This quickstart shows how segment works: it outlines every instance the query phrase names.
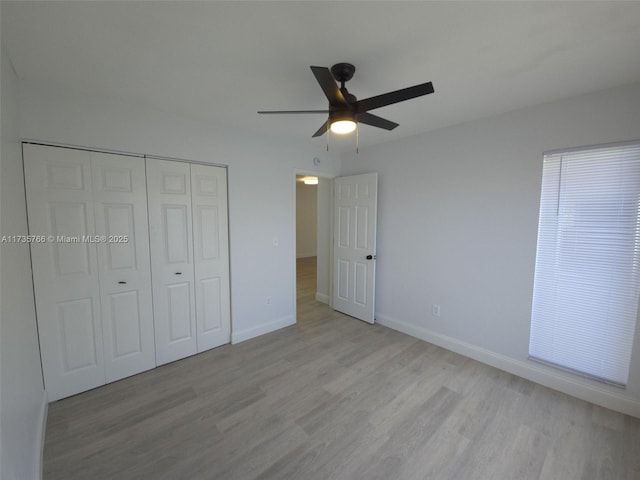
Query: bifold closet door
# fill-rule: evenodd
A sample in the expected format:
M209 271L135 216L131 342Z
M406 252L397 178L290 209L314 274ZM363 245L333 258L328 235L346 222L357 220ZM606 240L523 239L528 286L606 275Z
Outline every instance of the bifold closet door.
M95 234L92 179L90 165L90 153L82 151L24 144L23 148L29 229L30 235L44 236L46 241L31 244L32 263L39 337L44 378L49 400L55 400L102 385L106 382L104 363L97 253L95 244L73 240Z
M191 164L191 181L194 245L195 295L196 306L197 350L201 352L230 342L230 305L227 202L226 169L221 167Z
M144 159L64 148L24 144L23 148L29 227L29 233L43 240L31 243L35 295L43 371L49 400L57 400L151 368L155 365L151 300Z
M144 159L101 153L91 153L91 164L93 177L96 235L103 240L96 244L98 257L106 378L108 383L155 367L155 352L147 207L147 191Z
M147 174L150 242L152 269L153 301L156 345L156 364L161 365L197 353L195 305L191 198L191 182L190 165L186 163L147 158Z
M151 254L156 341L156 360L158 365L189 356L230 342L230 305L226 168L147 158L147 173Z

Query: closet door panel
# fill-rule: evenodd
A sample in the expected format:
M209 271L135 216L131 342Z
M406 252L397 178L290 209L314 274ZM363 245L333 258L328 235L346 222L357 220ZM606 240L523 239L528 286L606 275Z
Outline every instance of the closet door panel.
M191 180L189 164L156 159L147 159L147 174L150 239L156 348L156 363L160 365L197 353L195 305L191 195Z
M63 375L72 374L87 367L95 367L98 363L96 343L95 320L91 298L83 298L66 301L61 301L56 303L61 341L61 348L63 368Z
M101 211L96 213L96 217L100 216L102 222L101 226L104 234L108 239L105 251L106 267L108 271L121 271L129 269L137 269L138 265L137 243L136 226L136 218L140 221L146 220L146 200L139 207L136 202L126 203L120 203L103 203L97 206ZM148 247L144 246L144 251L139 253L148 253ZM143 226L144 233L148 235L147 229Z
M95 234L90 153L71 149L25 144L23 148L29 229L30 235L44 236L45 242L31 243L31 249L38 328L45 385L51 402L104 384L105 380L98 267L96 245L90 241Z
M96 222L96 243L100 268L101 300L106 378L108 383L155 367L155 349L150 267L145 164L143 158L94 152L91 156L94 192L93 196Z
M55 265L54 275L58 278L75 274L90 275L90 261L89 244L79 240L84 236L88 235L89 228L87 215L92 214L86 210L88 204L84 201L67 201L62 202L48 201L49 212L50 232L55 238L51 251ZM66 244L62 238L67 240Z
M223 328L224 317L222 309L222 287L220 278L209 278L200 281L201 295L200 301L202 302L201 309L202 330L204 335ZM228 343L228 340L223 343Z
M140 313L144 306L140 301L139 292L134 290L120 293L107 294L109 303L108 310L111 316L104 324L105 328L105 338L109 336L111 359L113 363L120 361L125 362L133 356L139 356L145 352L145 345L147 338L143 335L144 323ZM152 361L146 363L142 368L132 368L131 372L122 374L122 376L132 375L155 366L155 353L152 349Z
M195 334L193 330L191 300L192 296L191 289L191 282L185 282L181 283L175 283L166 287L166 307L168 318L168 344L171 345L194 338Z
M194 260L196 292L197 344L199 352L207 350L230 342L230 324L228 234L227 195L226 168L193 164L191 168L192 202L194 221Z
M188 204L174 205L163 204L161 208L162 216L162 236L164 240L164 265L171 265L186 264L190 263L190 254L188 229L190 225Z

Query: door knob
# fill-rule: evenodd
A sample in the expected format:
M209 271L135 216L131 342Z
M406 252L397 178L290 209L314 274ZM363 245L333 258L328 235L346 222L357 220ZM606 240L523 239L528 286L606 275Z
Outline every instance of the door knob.
M128 282L124 281L118 281L118 284L125 284Z
M376 255L367 255L366 258L367 260L371 260L376 259Z

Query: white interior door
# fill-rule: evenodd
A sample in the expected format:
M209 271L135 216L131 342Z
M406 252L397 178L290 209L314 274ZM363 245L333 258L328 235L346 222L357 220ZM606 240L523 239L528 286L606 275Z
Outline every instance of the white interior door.
M191 164L191 174L194 250L195 292L197 340L197 351L201 352L230 342L230 307L227 202L226 169L221 167Z
M190 166L186 163L147 158L148 203L151 259L156 346L156 363L160 365L197 353L193 255Z
M144 158L91 152L91 168L93 176L93 194L97 236L102 240L97 245L99 270L106 381L110 382L156 367L150 269L146 182Z
M25 144L23 148L29 229L30 235L42 236L47 241L31 243L32 262L39 335L46 391L50 402L105 384L105 376L96 244L88 242L86 237L95 235L90 152L77 150Z
M334 180L334 224L333 307L337 310L369 323L374 323L375 289L376 228L377 218L377 172L359 175L339 177Z

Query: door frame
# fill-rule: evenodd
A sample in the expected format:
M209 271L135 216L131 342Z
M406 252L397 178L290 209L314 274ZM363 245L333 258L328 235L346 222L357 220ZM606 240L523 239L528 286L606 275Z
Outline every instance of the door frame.
M292 245L292 256L293 260L292 264L293 302L293 315L296 324L298 322L297 315L297 214L297 192L296 179L298 175L313 176L331 181L331 191L329 195L329 201L330 205L329 212L329 230L327 234L329 243L329 256L328 260L329 278L329 290L328 294L329 298L329 307L333 308L333 211L333 180L339 175L333 175L329 173L296 168L293 170L292 181L292 236L293 240Z

